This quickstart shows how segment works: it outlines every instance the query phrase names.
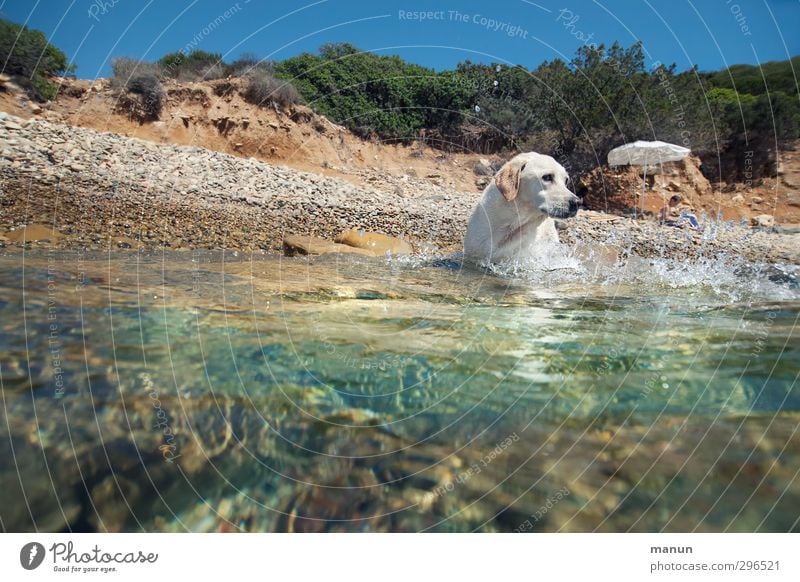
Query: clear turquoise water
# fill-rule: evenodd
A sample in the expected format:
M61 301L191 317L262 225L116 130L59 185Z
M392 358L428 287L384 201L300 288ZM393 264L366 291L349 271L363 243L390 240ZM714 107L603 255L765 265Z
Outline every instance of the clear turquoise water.
M615 265L594 257L496 269L494 273L464 268L455 260L296 259L203 252L103 254L40 251L6 252L0 259L0 373L2 392L0 451L1 525L5 531L780 531L800 530L800 390L798 386L800 294L791 273L714 258L695 265L638 259Z

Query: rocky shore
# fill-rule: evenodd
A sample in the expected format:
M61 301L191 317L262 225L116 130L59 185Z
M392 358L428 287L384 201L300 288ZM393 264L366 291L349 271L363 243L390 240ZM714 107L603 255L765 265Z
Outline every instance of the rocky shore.
M279 251L287 234L313 235L331 240L346 229L364 229L403 238L416 246L442 252L459 251L469 214L480 193L457 192L436 184L436 179L383 174L378 170L361 177L363 185L195 147L160 144L36 119L24 120L0 112L0 245L13 246L34 241L61 247L112 248L163 247L175 249L208 248ZM560 224L562 241L571 244L615 244L626 252L646 256L693 257L735 252L755 261L800 263L799 235L782 234L733 224L709 223L699 232L593 212L584 212Z

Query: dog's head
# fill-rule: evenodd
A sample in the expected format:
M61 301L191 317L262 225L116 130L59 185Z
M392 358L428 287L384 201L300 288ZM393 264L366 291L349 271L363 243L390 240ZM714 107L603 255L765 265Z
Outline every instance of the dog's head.
M565 186L568 175L565 169L551 157L535 153L524 153L516 156L505 164L494 177L494 183L505 199L510 202L516 200L517 204L528 206L553 218L564 218L574 216L577 212L580 199Z

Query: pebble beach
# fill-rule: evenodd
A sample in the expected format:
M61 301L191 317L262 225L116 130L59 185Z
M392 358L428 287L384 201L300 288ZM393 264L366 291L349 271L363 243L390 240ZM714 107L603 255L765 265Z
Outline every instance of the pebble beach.
M383 233L409 241L417 252L450 253L460 251L467 220L480 192L457 192L422 177L389 175L376 169L360 179L364 185L196 147L161 144L37 119L25 120L4 114L0 118L0 181L2 188L0 223L0 245L47 244L61 248L166 248L170 249L221 248L243 251L278 252L286 235L311 235L331 240L346 229L357 229ZM613 245L625 253L646 257L663 256L679 259L733 252L750 261L800 263L799 236L731 223L705 221L702 231L678 228L596 212L582 211L575 218L559 222L560 238L566 244Z

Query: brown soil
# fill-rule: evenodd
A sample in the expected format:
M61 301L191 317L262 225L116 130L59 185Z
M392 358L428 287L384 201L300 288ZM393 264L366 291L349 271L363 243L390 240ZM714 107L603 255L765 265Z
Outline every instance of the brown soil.
M363 140L306 107L299 105L286 110L250 105L236 91L242 81L237 79L181 84L171 81L165 83L167 98L159 121L141 123L130 116L106 79L95 80L63 80L58 98L44 106L38 114L45 119L156 142L196 146L320 174L343 178L359 185L365 185L351 170L377 169L396 175L411 174L460 191L480 191L482 187L473 169L480 156L476 154L449 154L432 148L420 141L409 146ZM25 118L31 118L37 108L19 91L0 92L0 110Z

